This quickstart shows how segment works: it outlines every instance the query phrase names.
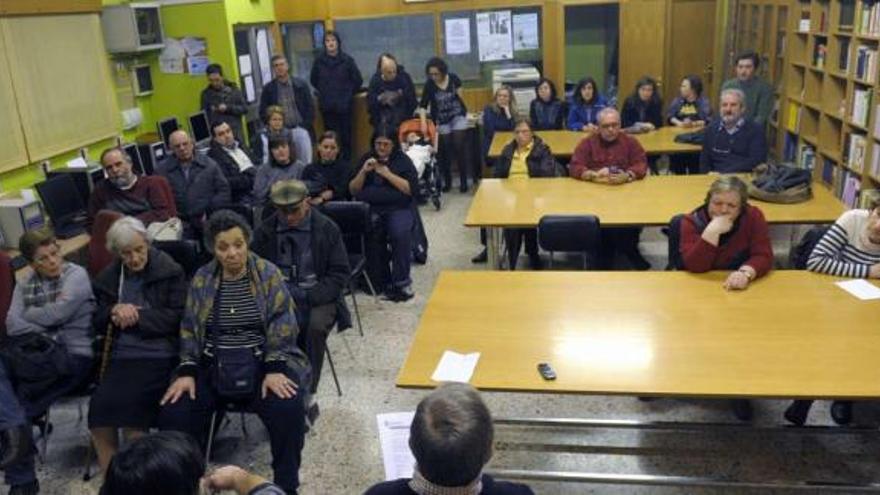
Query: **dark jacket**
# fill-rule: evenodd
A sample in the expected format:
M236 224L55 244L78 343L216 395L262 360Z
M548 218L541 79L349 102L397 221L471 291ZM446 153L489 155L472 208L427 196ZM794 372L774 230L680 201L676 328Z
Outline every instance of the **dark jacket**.
M767 159L768 148L765 132L763 127L747 117L738 131L732 135L722 128L720 120L712 121L706 128L703 146L700 156L700 173L706 173L710 172L731 173L751 172L758 165Z
M530 116L531 126L533 130L559 130L564 128L565 120L567 113L566 105L560 100L552 100L548 102L544 102L539 98L535 98L530 105Z
M483 134L482 149L482 157L487 160L489 150L496 131L512 131L514 128L514 117L509 118L502 112L495 112L493 104L488 104L484 109L482 115Z
M351 317L343 297L343 290L347 286L350 273L347 253L340 230L333 221L313 207L310 212L312 222L311 235L313 263L318 282L313 288L307 290L308 303L312 307L336 302L337 322L340 330L351 327ZM254 233L251 249L260 256L274 263L278 263L278 231L279 219L277 211L261 223Z
M388 165L391 171L409 182L411 195L407 195L396 188L377 173L373 171L367 173L362 190L353 196L355 200L366 202L370 205L373 212L387 211L411 207L414 198L418 191L418 179L417 172L410 158L396 147L388 159ZM357 173L369 158L377 158L371 151L363 156L353 174Z
M353 95L362 87L363 79L354 59L347 54L340 51L336 56L330 56L325 52L318 56L313 64L309 80L318 93L318 99L322 112L347 113L351 111Z
M156 174L163 176L167 179L172 189L179 216L187 222L198 222L205 213L230 203L231 199L229 185L219 167L211 158L200 156L195 152L187 179L178 160L173 154L156 168Z
M534 495L533 491L526 485L517 483L501 481L495 481L491 476L484 474L482 477L482 489L479 495ZM414 495L417 493L409 488L408 484L410 480L401 478L396 480L380 483L375 485L366 491L363 495Z
M436 125L447 124L450 122L442 122L438 120L438 107L435 100L436 94L441 91L433 79L428 78L423 88L422 95L418 106L422 108L430 109L430 118ZM454 117L466 115L467 111L466 105L457 92L462 86L462 82L456 74L448 73L448 80L447 91L453 91L455 100L459 103L459 111Z
M241 91L234 83L224 80L224 86L219 90L215 89L210 85L203 90L201 94L201 107L207 116L209 123L216 120L228 123L232 129L236 138L241 143L244 138L242 130L242 118L247 112L247 104ZM225 112L214 111L221 104L225 104L226 108Z
M402 121L412 117L414 111L417 106L417 100L414 85L411 78L402 65L398 65L397 77L391 81L384 81L378 71L370 79L367 95L368 110L370 117L370 123L375 128L382 122L396 129ZM386 92L397 93L397 97L392 102L384 104L380 102L380 95Z
M231 202L236 204L249 195L253 188L253 184L258 162L246 148L242 147L241 148L255 166L242 171L240 170L238 165L232 157L224 150L222 145L212 140L207 156L214 160L220 168L229 185L231 198Z
M348 198L349 194L348 184L351 177L351 168L348 162L338 157L334 162L325 164L318 162L310 164L304 170L302 176L302 180L307 183L311 195L315 196L328 189L333 191L333 200L344 200Z
M539 136L534 136L532 149L526 159L528 170L529 178L550 177L555 177L558 175L557 165L551 150L548 145L541 140ZM494 169L494 178L508 178L513 156L517 146L516 142L514 139L504 147L499 158L496 161Z
M313 126L315 114L313 101L310 89L307 83L303 80L297 77L289 76L293 87L296 106L302 118L302 126L313 135L314 131ZM259 111L260 118L264 118L266 108L270 106L279 104L278 93L278 87L279 83L277 79L273 79L263 87L260 98Z
M132 333L144 341L152 341L158 339L165 339L177 350L179 338L179 326L186 301L188 284L183 269L166 253L151 247L148 256L148 262L143 271L143 297L150 306L139 311L138 323L135 327L124 329L125 333ZM118 295L122 262L117 258L94 278L93 283L94 292L97 300L97 308L93 317L94 328L99 332L104 332L110 323L111 309L119 302Z
M648 122L652 124L657 128L661 127L663 123L662 106L661 102L654 104L650 102L644 102L637 96L630 95L625 101L621 113L621 118L622 128L630 127L637 122Z

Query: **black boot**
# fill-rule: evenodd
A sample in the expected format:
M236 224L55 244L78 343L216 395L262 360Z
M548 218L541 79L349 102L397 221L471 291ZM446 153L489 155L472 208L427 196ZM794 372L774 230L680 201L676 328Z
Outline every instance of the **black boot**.
M32 482L19 485L15 485L11 486L9 491L9 495L35 495L39 494L39 484L37 480L32 481Z
M471 259L471 262L475 264L482 263L486 263L487 261L487 249L483 247L482 251Z
M784 414L785 419L795 425L799 426L803 426L806 422L813 401L809 400L794 400L791 404L785 411Z
M848 425L852 420L852 401L834 401L831 406L830 413L834 422L839 425Z
M33 441L31 427L29 424L0 431L0 470L4 470L9 466L20 460L23 457L32 453L33 449Z

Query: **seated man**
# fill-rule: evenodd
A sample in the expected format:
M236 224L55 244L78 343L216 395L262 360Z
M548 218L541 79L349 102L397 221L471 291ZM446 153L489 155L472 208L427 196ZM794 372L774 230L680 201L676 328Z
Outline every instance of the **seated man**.
M365 492L365 495L401 495L434 494L524 495L534 494L527 485L508 482L496 482L491 476L481 473L492 456L494 431L490 412L476 390L468 384L451 382L442 384L419 403L410 428L409 445L417 463L412 479L400 479L377 484Z
M285 276L289 289L295 301L298 324L306 332L301 332L299 346L304 349L312 364L313 376L310 392L313 398L317 389L324 357L327 337L335 322L339 319L341 329L350 327L350 316L342 296L350 273L348 258L339 228L326 216L309 204L307 186L299 180L280 180L271 187L270 200L276 211L259 226L255 233L252 248L255 253L277 265ZM311 420L317 411L316 403L312 403L309 408Z
M621 131L621 118L619 112L610 106L598 112L599 131L581 141L574 151L569 167L570 175L576 179L613 185L620 185L644 178L647 172L647 161L645 152L638 140ZM614 257L618 251L626 256L635 269L642 270L650 269L650 264L639 254L638 245L641 228L601 228L601 263L604 268L609 269L613 268Z
M24 375L24 370L17 370L9 359L0 361L0 469L5 470L5 480L11 487L9 493L15 495L39 494L39 486L34 469L32 429L31 420L44 414L52 402L88 382L93 368L93 331L91 321L95 303L87 272L81 267L63 260L54 234L48 229L27 231L20 239L19 248L34 272L15 287L6 322L10 343L32 334L42 334L58 342L64 348L56 357L57 372L40 378Z
M745 96L742 90L733 88L721 91L720 118L707 126L702 150L700 156L700 173L739 173L750 172L758 165L766 160L768 149L764 128L752 120L746 117Z
M163 179L155 176L138 176L133 172L131 159L128 154L118 147L111 147L103 152L100 160L108 179L98 183L90 196L88 211L88 221L90 226L99 210L112 210L128 216L134 216L147 225L153 222L164 222L177 215L177 209L171 198L167 198L160 183Z
M165 494L197 495L201 493L217 493L231 489L238 495L284 495L284 491L264 478L250 473L236 466L225 466L206 474L206 463L197 443L191 436L177 432L160 432L139 439L123 448L112 460L100 491L101 495L142 495Z
M208 213L230 203L231 199L229 185L216 163L211 158L199 156L194 153L194 145L188 134L182 130L177 130L171 134L169 141L173 154L156 168L156 174L165 177L171 185L180 218L186 223L191 235L199 231Z
M212 123L212 139L207 156L214 160L218 165L229 183L232 203L237 204L250 201L250 195L256 173L255 162L248 151L241 147L234 135L232 127L226 122L218 120Z

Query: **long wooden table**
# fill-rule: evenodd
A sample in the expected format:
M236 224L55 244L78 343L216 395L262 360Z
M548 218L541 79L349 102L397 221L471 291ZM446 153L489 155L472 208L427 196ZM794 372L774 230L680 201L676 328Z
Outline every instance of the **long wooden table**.
M430 378L444 350L481 353L471 384L483 390L655 396L880 399L880 334L877 323L880 301L861 301L832 284L838 279L801 271L776 271L753 283L745 292L728 292L720 287L727 273L692 274L681 272L442 272L426 307L405 362L397 378L397 387L436 387ZM559 377L554 381L543 381L535 368L539 362L550 362Z
M678 143L674 141L675 136L682 133L692 132L695 130L675 127L663 127L654 131L633 135L642 145L648 155L671 153L700 153L701 145ZM567 157L572 155L574 150L581 140L590 135L589 133L564 130L552 130L550 131L536 131L535 134L541 138L548 145L555 156ZM488 154L492 158L500 156L502 149L513 140L513 132L507 131L500 131L495 133Z
M465 220L467 227L484 227L488 229L487 247L491 267L497 267L500 262L501 237L499 231L505 227L535 227L542 216L549 214L592 214L598 216L603 226L665 226L674 215L691 211L702 203L711 183L719 177L715 175L692 175L688 176L649 176L642 180L618 186L580 181L569 178L522 180L482 179ZM845 211L844 205L824 186L816 183L813 188L813 198L806 202L789 205L750 201L761 209L770 224L811 224L832 222Z

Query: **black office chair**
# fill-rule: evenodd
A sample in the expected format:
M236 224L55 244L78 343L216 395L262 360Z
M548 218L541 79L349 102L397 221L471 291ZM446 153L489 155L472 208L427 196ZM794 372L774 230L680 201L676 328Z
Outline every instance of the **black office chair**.
M537 237L539 246L550 254L549 265L552 269L554 252L562 252L581 253L583 262L582 267L586 270L595 267L597 263L600 244L600 222L597 216L591 215L545 215L539 220Z
M683 214L677 214L670 219L667 232L668 240L668 260L666 270L671 271L680 270L684 267L680 252L680 237L681 223L685 215Z
M153 245L171 256L183 269L188 279L191 279L199 267L207 261L207 258L203 252L198 241L192 240L178 240L176 241L154 241Z
M360 201L331 201L323 204L323 212L339 226L345 243L351 269L348 286L352 299L359 331L363 337L363 330L353 283L362 276L366 282L369 289L375 299L377 294L370 278L365 269L366 265L366 238L371 229L370 208L368 204Z

